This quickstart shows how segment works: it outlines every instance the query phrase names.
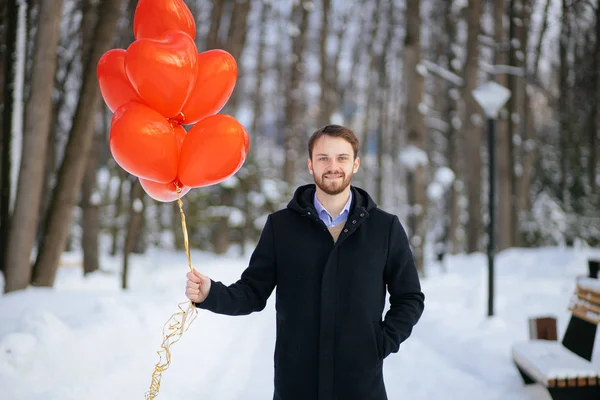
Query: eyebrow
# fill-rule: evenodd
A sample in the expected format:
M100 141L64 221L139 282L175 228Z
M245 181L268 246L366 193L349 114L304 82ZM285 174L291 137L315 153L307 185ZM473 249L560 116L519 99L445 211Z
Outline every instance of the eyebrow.
M316 154L316 156L330 156L327 154L323 153L320 153ZM342 153L340 154L336 155L338 156L350 156L350 154L346 153Z

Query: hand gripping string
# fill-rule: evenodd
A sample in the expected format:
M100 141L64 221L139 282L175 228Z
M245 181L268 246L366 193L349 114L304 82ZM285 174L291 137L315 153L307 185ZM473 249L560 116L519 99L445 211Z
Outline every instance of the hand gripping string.
M169 366L171 362L171 357L170 346L179 341L184 332L188 329L199 313L193 303L191 301L178 304L178 311L171 316L163 328L163 341L161 345L161 349L157 353L159 356L159 360L155 367L153 374L149 391L145 395L145 400L151 400L158 396L162 374ZM185 249L190 270L193 271L190 254L187 230L183 208L183 204L180 195L182 189L176 184L176 190L181 217ZM186 303L188 307L184 309Z

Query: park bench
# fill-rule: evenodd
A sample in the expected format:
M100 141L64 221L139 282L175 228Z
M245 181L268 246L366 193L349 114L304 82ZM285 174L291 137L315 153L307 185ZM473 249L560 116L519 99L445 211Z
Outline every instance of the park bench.
M586 277L578 278L575 292L570 302L569 307L571 317L565 333L562 342L551 340L531 340L514 344L512 350L512 359L526 384L538 383L546 387L553 400L600 400L600 362L592 362L592 357L597 327L600 322L600 280Z

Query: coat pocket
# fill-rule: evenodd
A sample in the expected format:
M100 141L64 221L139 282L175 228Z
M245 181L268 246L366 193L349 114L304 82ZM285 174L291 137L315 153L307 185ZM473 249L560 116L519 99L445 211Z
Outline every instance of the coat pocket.
M382 329L381 324L379 321L373 321L372 323L376 349L377 359L378 363L381 363L383 360L383 333Z

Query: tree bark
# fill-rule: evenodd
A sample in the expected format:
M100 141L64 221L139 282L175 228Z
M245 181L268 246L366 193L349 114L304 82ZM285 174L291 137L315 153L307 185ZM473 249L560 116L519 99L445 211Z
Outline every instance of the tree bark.
M597 153L598 149L598 134L600 115L600 3L598 0L595 7L596 11L595 16L595 51L593 55L593 64L592 78L590 83L591 87L592 95L590 107L591 107L589 121L589 146L588 169L589 185L593 194L598 193L599 183L596 178L600 175L600 171L598 168L598 159L600 155Z
M1 45L5 45L2 63L2 74L0 75L3 104L2 109L2 129L0 177L0 273L4 273L6 269L5 263L10 229L10 204L12 187L11 182L11 171L13 167L11 163L12 129L13 129L12 120L14 109L13 99L15 91L16 62L15 57L18 23L18 8L15 0L6 0L0 9L3 27Z
M467 53L464 80L465 84L463 97L465 108L464 124L465 130L464 144L469 162L466 168L467 184L468 212L469 218L467 224L467 251L471 253L479 250L483 227L482 214L482 202L481 198L482 188L482 161L481 157L482 137L482 130L480 126L476 125L473 118L480 113L478 106L471 93L477 86L479 51L479 45L478 38L480 30L481 6L481 0L469 0L467 14L468 35L467 40Z
M406 10L407 20L404 54L404 75L406 91L406 102L405 121L408 144L426 152L426 131L423 116L419 109L419 105L422 101L424 84L424 77L417 71L417 67L421 61L421 33L420 0L408 1ZM409 219L411 242L417 268L420 274L424 274L424 244L425 238L426 192L426 179L427 165L420 165L408 172L413 186L412 191L414 195L410 204L411 210Z
M568 150L570 138L570 127L569 120L570 116L569 85L568 81L569 67L568 54L569 50L570 34L569 8L567 0L562 0L562 10L561 29L559 41L559 60L560 64L559 73L559 88L558 115L560 123L560 180L560 197L563 207L567 207L569 202L568 187Z
M27 288L32 273L30 260L39 218L38 210L40 206L47 142L51 118L52 104L52 94L56 67L57 47L59 39L62 1L41 1L40 20L36 37L32 72L30 95L27 105L23 139L23 149L17 191L6 256L6 279L5 292Z
M511 155L511 147L513 132L511 120L511 115L514 111L515 97L511 96L508 106L508 118L498 118L496 127L497 175L498 188L497 215L497 250L503 250L512 246L513 242L512 213L513 203L511 199L513 191L512 186L512 174L513 164ZM503 21L505 14L505 0L495 0L494 15L495 60L494 65L508 65L507 55L503 45L514 38L510 34L508 40L504 27ZM496 82L503 86L508 88L508 82L515 79L504 74L497 74L495 78ZM514 18L513 12L509 11L509 20L512 27ZM510 0L510 11L514 1Z
M218 35L219 33L224 9L225 1L214 1L212 7L210 21L210 29L208 35L206 39L206 50L214 49L219 47L219 39Z
M100 209L100 196L97 190L97 179L96 175L97 171L98 155L102 149L103 141L103 136L97 133L92 148L87 158L87 162L81 195L81 203L83 223L82 230L82 238L83 264L84 274L88 274L99 269L99 257Z
M448 124L448 131L447 135L448 145L447 151L448 155L448 165L455 175L455 182L449 187L447 198L447 207L448 223L446 237L444 242L447 247L445 250L454 254L460 251L460 246L457 233L459 225L459 199L461 192L457 183L462 180L460 173L462 169L460 165L459 142L460 129L455 129L453 121L457 114L456 100L454 100L450 94L450 85L446 83L448 89L445 91L446 95L446 106L445 113ZM452 10L453 4L453 0L443 0L444 6L444 29L446 41L445 50L446 68L457 75L458 73L452 65L453 53L451 44L454 43L456 36L456 24Z
M513 245L517 247L522 247L522 238L520 222L519 223L520 215L529 213L531 206L530 195L533 176L533 158L534 144L532 110L531 100L527 92L527 81L526 76L518 78L518 88L521 107L520 108L520 121L521 143L520 149L522 169L521 175L515 179L516 191L516 206L513 215L513 227L514 231L513 236L514 241ZM533 0L522 0L522 18L523 24L517 31L517 36L521 44L521 49L523 56L521 65L526 71L528 64L528 52L526 47L523 47L528 43L531 17L533 4Z
M105 132L96 132L94 135L93 143L86 158L87 159L81 193L82 227L83 273L86 275L99 269L99 217L100 197L97 191L96 175L98 160L98 156L102 149L103 136ZM92 38L95 14L95 8L92 0L86 0L83 2L82 33L82 52L85 60L89 56L89 52L93 42ZM103 122L106 120L101 116ZM107 132L111 128L107 127Z
M304 51L306 46L309 17L309 13L308 9L303 2L298 2L294 7L292 14L293 20L299 22L298 33L292 38L292 56L294 60L290 65L289 74L289 91L286 96L285 115L285 120L287 124L285 138L285 156L283 180L291 187L294 185L297 174L297 165L300 155L303 132L302 103L303 99L302 86L301 87L304 68Z
M123 252L122 283L122 290L128 289L129 259L130 255L133 251L138 238L143 220L144 210L144 192L138 179L134 176L130 176L131 187L130 190L130 196L129 217Z
M321 28L319 44L320 66L320 89L321 89L319 105L319 112L317 124L318 127L322 127L328 124L330 120L332 111L330 107L331 102L329 100L331 89L332 76L334 71L331 71L332 68L338 68L329 61L330 58L327 53L327 48L329 29L329 16L331 5L331 0L322 0Z
M50 216L48 225L46 238L42 243L34 268L32 283L39 286L52 286L61 253L65 247L73 212L84 173L85 157L91 146L94 130L94 124L89 121L95 121L101 98L96 79L96 66L101 56L109 50L114 41L117 22L120 17L121 0L104 0L99 6L99 16L95 34L95 41L84 69L84 78L71 132L65 152L65 156L59 172L56 186L49 211Z
M385 156L390 154L388 140L390 135L389 122L389 113L390 107L389 102L391 95L389 88L391 83L387 73L387 63L391 61L391 55L384 50L377 56L377 65L379 86L377 102L378 104L378 124L379 128L377 132L378 136L377 141L377 168L376 191L375 195L378 203L385 207L384 186L385 188L385 170L384 162ZM393 15L392 4L388 3L387 22L385 25L385 36L382 48L386 49L390 48L393 36Z

